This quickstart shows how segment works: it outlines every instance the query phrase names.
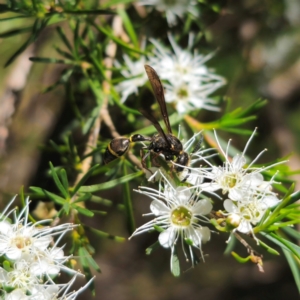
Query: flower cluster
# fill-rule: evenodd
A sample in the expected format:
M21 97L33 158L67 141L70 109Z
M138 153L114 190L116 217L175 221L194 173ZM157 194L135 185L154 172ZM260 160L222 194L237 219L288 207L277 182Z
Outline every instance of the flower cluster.
M175 106L176 110L181 114L197 109L219 110L214 99L210 98L211 94L220 87L225 84L225 79L206 67L205 64L214 54L210 54L205 56L182 49L177 45L173 37L169 34L169 39L173 49L173 52L166 48L157 41L153 39L150 40L155 47L153 54L146 59L143 55L138 61L131 61L127 55L124 55L124 60L128 69L120 71L125 79L116 86L116 90L122 94L121 102L124 102L131 93L138 93L138 88L144 85L147 81L147 77L144 69L144 65L146 61L156 70L161 79L167 81L165 85L165 94L166 102L171 103ZM117 67L120 67L120 63L116 62ZM190 43L192 46L192 37Z
M3 299L36 299L40 300L45 299L75 299L80 290L76 292L67 292L77 276L81 274L71 269L64 265L70 257L64 255L63 247L57 245L65 233L73 229L75 226L69 223L59 225L54 227L42 226L42 224L50 220L44 220L40 222L32 223L28 221L29 209L29 202L27 198L25 207L17 214L16 209L9 210L11 205L15 199L14 197L0 217L0 256L4 262L0 269L0 281ZM62 270L75 275L69 283L60 285L55 284L54 280ZM13 213L13 222L10 222L9 216ZM56 243L52 238L57 235Z
M279 203L279 200L276 195L272 190L273 178L269 181L265 181L262 173L268 169L272 168L281 162L264 167L253 167L253 165L266 150L261 151L256 158L247 166L245 155L248 147L256 132L256 128L248 141L242 153L238 153L231 160L228 154L228 150L230 145L229 141L226 151L223 151L215 131L215 137L220 151L224 157L224 162L222 166L215 166L205 159L210 168L202 169L202 173L207 182L200 184L201 188L208 192L214 193L219 190L228 198L224 202L224 207L230 218L234 220L234 225L239 232L248 233L252 232L252 226L257 224L261 219L265 211L269 208Z
M174 180L174 167L172 175L162 167L149 170L153 172L148 181L159 181L159 190L140 186L138 192L146 195L153 199L150 209L154 219L136 229L132 236L154 229L161 229L158 240L161 246L171 249L171 270L172 268L173 256L178 240L180 240L184 254L188 260L185 248L189 247L189 255L193 266L195 261L192 246L198 248L203 259L201 245L210 239L210 229L206 226L199 225L204 222L209 223L210 219L214 217L212 201L207 196L215 196L223 201L224 209L222 213L226 218L226 230L230 232L236 230L242 233L253 234L253 227L259 223L267 209L277 205L280 201L272 189L272 184L275 183L274 178L269 181L264 180L262 173L276 164L265 167L255 167L254 164L265 150L263 151L248 165L245 155L248 147L256 132L256 128L248 141L242 153L236 154L232 159L228 153L230 141L225 152L222 147L215 131L215 136L220 152L224 157L224 164L217 167L210 160L216 153L207 155L207 151L215 150L211 149L203 150L200 146L203 140L197 138L201 133L196 134L184 144L184 150L189 154L190 164L181 167L182 171L177 173L180 184ZM190 150L196 142L195 150ZM200 162L206 166L195 165ZM180 166L173 162L173 167Z

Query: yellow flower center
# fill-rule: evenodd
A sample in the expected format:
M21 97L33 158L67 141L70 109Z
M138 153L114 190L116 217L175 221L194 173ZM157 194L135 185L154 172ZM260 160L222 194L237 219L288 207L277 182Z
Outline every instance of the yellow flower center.
M185 87L181 87L177 92L177 96L181 99L187 98L188 96L188 92L186 88Z
M249 204L240 207L239 209L242 214L244 219L253 223L257 223L261 218L261 217L264 212L264 211L259 210L259 209L256 204L257 203L247 203Z
M236 174L230 173L232 174L228 174L225 178L225 182L226 186L230 187L228 188L233 188L237 183L238 182L238 178Z
M22 249L30 245L31 245L31 239L27 237L19 236L18 236L13 239L12 238L11 244L14 244L18 249Z
M184 227L188 227L191 223L193 213L185 207L181 206L180 206L178 207L172 211L171 216L171 220L174 225Z

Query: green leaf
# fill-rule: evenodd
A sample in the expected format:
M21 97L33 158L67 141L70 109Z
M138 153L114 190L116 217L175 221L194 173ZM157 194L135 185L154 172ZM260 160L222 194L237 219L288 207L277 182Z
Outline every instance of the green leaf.
M68 52L67 52L63 50L58 47L55 46L54 48L57 52L57 53L71 61L74 61L74 59L73 55Z
M94 213L86 208L84 208L80 206L76 205L72 205L72 207L78 211L79 213L88 217L93 217L94 215Z
M277 235L273 233L268 234L264 233L261 232L261 234L274 243L278 245L283 249L284 249L291 251L299 260L300 258L300 247L297 245L285 239L280 237Z
M257 99L259 100L256 101L251 105L247 108L242 110L241 113L238 114L239 118L241 118L257 112L258 111L268 104L268 100Z
M299 231L294 229L290 227L285 227L281 229L284 231L290 236L296 239L296 240L300 240L300 233Z
M124 26L131 40L136 48L140 47L139 46L138 39L137 37L134 29L130 19L127 14L125 10L119 7L117 9L118 14L119 14L123 21Z
M108 233L94 228L89 228L91 227L84 226L85 230L93 233L97 235L98 237L103 238L109 239L113 240L117 242L123 242L127 240L123 237L112 235Z
M91 210L95 215L104 216L106 216L108 213L106 211L92 210Z
M79 55L79 46L80 42L79 38L80 39L79 35L80 25L80 21L78 20L77 19L74 31L73 44L74 42L74 52L73 52L75 57L78 59Z
M37 187L33 187L33 186L28 188L31 190L41 197L45 197L50 199L54 201L56 203L62 205L64 205L66 201L65 200L65 199L59 196L44 189Z
M280 255L280 253L274 249L269 246L265 243L260 240L259 241L260 246L262 246L264 248L270 253L274 255Z
M48 19L44 19L42 20L38 19L37 18L32 28L32 34L31 34L26 42L11 56L5 64L4 67L6 67L12 63L16 58L18 56L32 43L36 40L39 34L44 27L46 27L47 23L50 20Z
M63 42L67 47L70 51L71 52L72 52L72 48L73 49L66 36L62 28L60 27L56 27L56 29L60 37Z
M8 21L16 19L27 18L33 18L33 16L21 15L17 16L16 16L5 18L0 19L0 22L4 21ZM1 14L1 10L0 12Z
M78 11L70 10L64 10L64 14L65 13L76 15L81 15L85 14L89 15L93 15L98 14L96 15L107 14L115 14L115 12L111 10L108 10L96 9L94 10L76 10Z
M118 94L112 86L111 91L111 95L112 99L117 106L124 112L128 113L132 113L132 114L141 116L141 113L137 110L131 108L120 102L120 97L119 92Z
M146 251L146 255L149 255L156 250L161 247L159 241L156 241L156 242L147 248L146 247L145 253Z
M58 172L60 176L61 180L65 190L67 191L69 197L69 185L66 171L64 170L66 169L60 169Z
M73 65L74 63L74 61L70 60L66 60L53 58L41 57L30 57L29 60L34 62L41 63L48 63L65 64L69 64Z
M130 3L131 5L133 1L131 0L110 0L112 1L108 1L102 4L102 7L107 8L105 7L110 7L115 6L119 4L125 4Z
M7 270L5 271L10 272L12 269L10 262L8 260L4 260L3 262L3 266L4 270Z
M172 251L171 258L171 263L170 268L171 266L171 272L174 277L179 277L180 275L180 264L179 259L175 250L175 248L173 253Z
M130 234L134 232L135 228L135 221L134 217L132 201L131 196L130 189L128 181L126 182L125 182L123 187L124 189L123 197L124 201L123 200L124 204L127 218L127 222ZM124 163L123 171L123 175L124 173L127 177L128 171L126 165Z
M148 54L144 51L140 50L140 49L129 46L127 43L120 39L115 36L111 29L102 27L97 25L94 23L93 25L101 32L107 36L116 43L120 45L122 47L130 51L141 54L145 55Z
M295 282L297 286L299 292L300 294L300 268L299 259L297 260L293 254L289 251L283 248L283 252L289 264L291 270L294 277Z
M89 252L83 247L81 247L78 249L78 253L81 265L83 266L85 276L86 276L88 281L90 279L93 277L90 268L90 262L94 267L96 264L96 271L98 268L100 273L100 270L97 264L93 261L91 262L89 258L90 256ZM93 281L90 286L90 288L92 291L92 293L95 293L95 290L94 281Z
M166 230L161 227L162 226L157 225L153 225L153 227L156 231L160 233L164 231Z
M50 167L51 171L51 175L54 181L56 186L62 194L66 199L69 198L69 194L68 189L67 191L61 182L56 172L56 171L51 162L49 162Z
M112 201L98 196L92 195L91 201L97 203L105 205L103 206L107 206L109 207L111 206L113 202Z
M77 193L77 192L88 179L92 174L99 166L97 163L96 165L95 165L89 169L86 173L77 184L74 189L73 192L73 194Z
M75 203L84 202L90 200L92 198L92 194L90 193L83 193L85 194L81 195L74 201L72 202Z
M96 119L98 118L100 109L100 105L97 105L92 111L89 116L87 120L85 122L84 127L83 125L82 131L84 135L88 133L91 129L94 124Z
M235 236L233 235L235 234L231 234L229 239L228 240L227 245L225 249L224 254L227 255L231 254L233 249L236 245L237 240Z
M98 184L89 186L84 186L80 187L79 192L82 193L90 192L91 193L100 191L110 189L116 186L124 183L128 181L130 181L143 175L145 173L142 171L138 171L138 172L127 175L120 178L103 183Z
M32 30L32 26L29 27L21 28L10 30L6 32L2 33L0 33L0 38L5 38L20 34L26 32L30 32ZM0 20L1 22L1 18Z

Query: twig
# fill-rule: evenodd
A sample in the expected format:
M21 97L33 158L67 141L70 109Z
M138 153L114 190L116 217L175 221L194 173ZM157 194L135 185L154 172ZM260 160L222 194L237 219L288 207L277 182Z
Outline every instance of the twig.
M247 251L250 255L251 259L252 262L256 264L260 272L264 272L263 265L263 260L262 262L263 255L260 254L256 251L247 243L245 239L243 239L235 230L233 233L234 235L239 241L247 250Z

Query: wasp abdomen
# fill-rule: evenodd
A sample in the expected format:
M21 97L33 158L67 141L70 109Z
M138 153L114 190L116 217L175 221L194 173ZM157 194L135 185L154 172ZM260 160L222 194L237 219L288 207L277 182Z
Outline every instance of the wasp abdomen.
M130 140L127 138L123 137L119 137L114 139L108 144L108 145L105 151L104 156L104 163L106 164L114 160L123 155L127 152L128 149L130 144Z

